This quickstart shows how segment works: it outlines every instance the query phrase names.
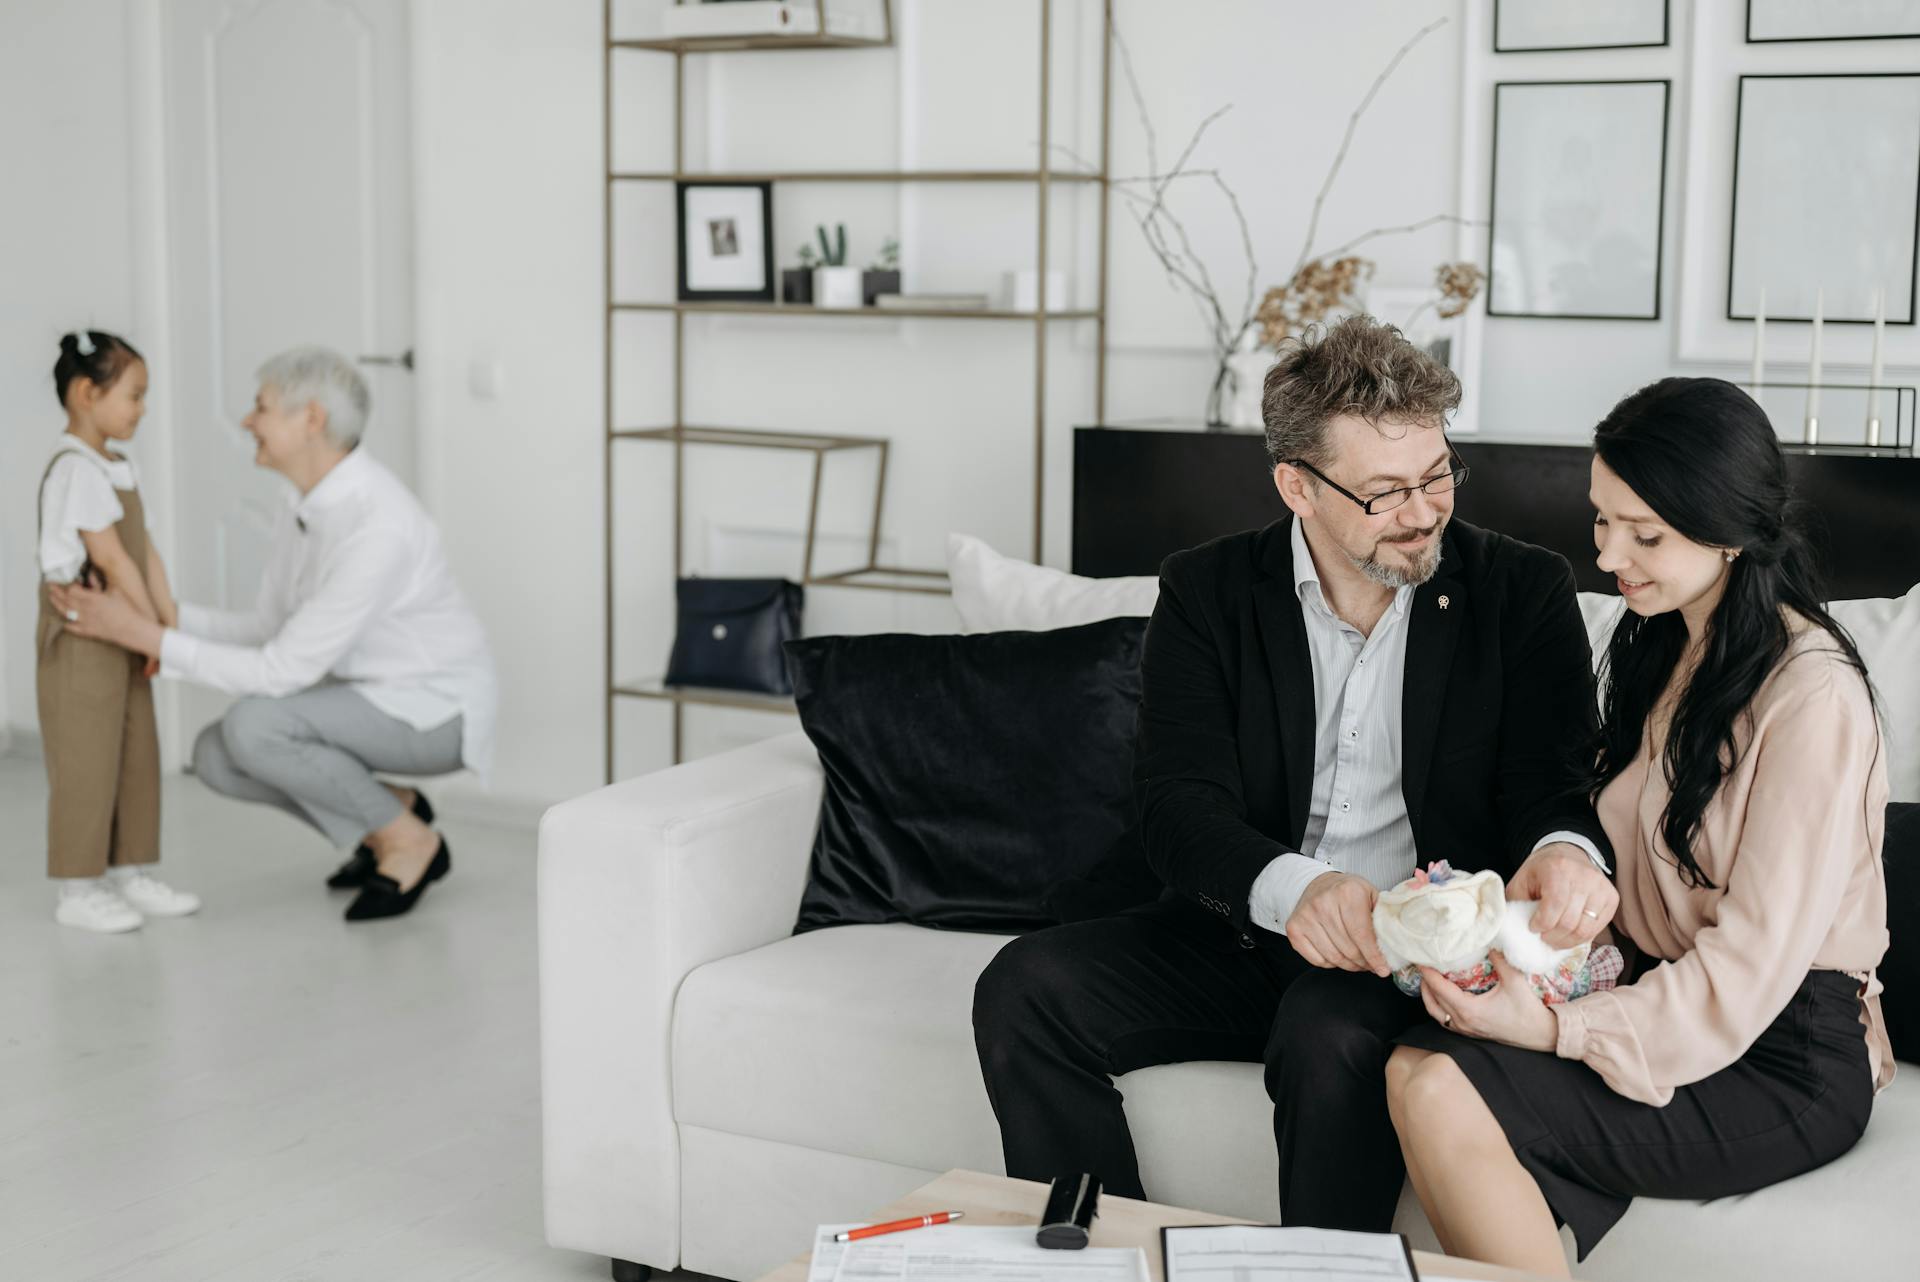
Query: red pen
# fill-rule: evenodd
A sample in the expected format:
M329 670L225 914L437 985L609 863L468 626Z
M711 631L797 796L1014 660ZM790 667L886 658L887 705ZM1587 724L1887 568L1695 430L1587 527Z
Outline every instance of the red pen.
M878 1235L944 1224L963 1218L964 1212L950 1211L864 1227L836 1234L834 1241L842 1243L860 1240Z

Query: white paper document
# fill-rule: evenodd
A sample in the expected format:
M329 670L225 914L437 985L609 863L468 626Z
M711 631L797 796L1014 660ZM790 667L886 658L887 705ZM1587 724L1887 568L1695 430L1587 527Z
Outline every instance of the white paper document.
M1303 1228L1227 1226L1165 1229L1166 1282L1415 1282L1416 1277L1405 1241L1400 1235Z
M1078 1250L1051 1250L1037 1246L1034 1226L994 1227L946 1225L890 1234L838 1246L837 1271L823 1275L820 1271L821 1249L818 1240L810 1282L1053 1282L1148 1282L1146 1254L1138 1248L1089 1248ZM829 1242L836 1228L822 1226L819 1237Z
M860 1224L821 1225L817 1230L809 1267L808 1282L834 1282L837 1274L841 1256L848 1245L834 1240L838 1233L864 1226Z

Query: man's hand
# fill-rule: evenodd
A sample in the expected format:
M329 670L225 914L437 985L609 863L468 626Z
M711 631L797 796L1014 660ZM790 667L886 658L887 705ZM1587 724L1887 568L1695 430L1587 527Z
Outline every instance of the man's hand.
M1326 873L1312 879L1285 925L1285 933L1297 953L1315 967L1373 973L1383 977L1391 973L1375 939L1371 915L1378 892L1366 879L1342 873Z
M1534 851L1506 887L1507 898L1512 901L1539 900L1531 927L1549 947L1563 949L1590 942L1612 919L1619 902L1618 891L1582 848L1567 842L1556 842Z

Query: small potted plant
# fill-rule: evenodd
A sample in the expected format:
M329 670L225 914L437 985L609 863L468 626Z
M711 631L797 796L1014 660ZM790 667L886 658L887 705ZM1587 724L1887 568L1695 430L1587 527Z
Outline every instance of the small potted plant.
M846 230L844 224L838 224L834 238L830 238L824 225L817 228L821 262L813 270L813 300L815 306L825 308L858 309L862 304L862 285L860 269L846 266Z
M880 294L899 294L901 287L901 275L899 269L899 243L896 238L889 237L884 240L878 259L862 273L862 289L863 305L873 307Z
M809 305L813 300L813 273L818 263L818 256L811 243L805 243L799 248L798 257L799 267L783 269L781 273L781 301L786 304Z

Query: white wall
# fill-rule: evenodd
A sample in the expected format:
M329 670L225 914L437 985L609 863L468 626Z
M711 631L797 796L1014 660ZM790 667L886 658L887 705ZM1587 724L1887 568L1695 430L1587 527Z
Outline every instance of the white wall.
M1189 6L1118 0L1115 21L1131 51L1164 168L1206 114L1229 103L1233 109L1212 126L1190 165L1217 169L1237 193L1251 224L1260 274L1255 296L1289 276L1304 247L1312 206L1353 110L1394 53L1425 25L1443 17L1449 24L1423 39L1400 65L1364 115L1322 214L1312 250L1322 254L1373 228L1413 223L1457 207L1461 0L1352 0L1338 5L1225 0ZM1200 417L1212 366L1193 307L1166 282L1137 229L1115 206L1109 418ZM1173 207L1189 224L1215 277L1240 302L1245 259L1222 201L1202 185L1183 186ZM1454 230L1440 227L1373 241L1358 251L1378 263L1375 284L1427 286L1437 265L1454 257ZM1115 175L1125 177L1147 172L1145 135L1117 67L1113 111Z
M1644 383L1673 374L1722 377L1744 383L1750 377L1751 325L1724 318L1737 82L1742 73L1914 71L1920 43L1909 39L1748 45L1743 38L1745 5L1728 0L1672 0L1669 47L1564 53L1492 54L1488 6L1470 7L1462 78L1482 126L1462 138L1465 208L1484 218L1489 178L1492 85L1499 80L1668 79L1672 80L1660 317L1657 321L1580 321L1489 317L1485 320L1482 427L1509 434L1584 438L1617 399ZM1826 330L1826 381L1865 382L1870 347L1868 326L1841 325ZM1805 381L1809 325L1769 324L1769 381ZM1911 327L1888 327L1887 380L1912 382L1920 343ZM1761 399L1783 437L1797 438L1805 402L1802 392L1769 391ZM1828 393L1829 415L1865 411L1862 396ZM1475 241L1484 260L1484 234Z
M600 0L407 0L414 26L422 488L498 650L505 691L496 791L510 799L549 801L593 786L602 767ZM1580 437L1622 391L1669 372L1740 374L1742 365L1684 362L1675 326L1683 253L1721 254L1707 206L1731 146L1714 83L1743 69L1849 69L1910 55L1905 42L1720 51L1696 86L1694 34L1725 44L1725 15L1675 0L1669 49L1493 56L1484 5L1460 0L1210 0L1189 5L1117 0L1116 10L1165 159L1215 107L1231 104L1191 163L1221 171L1249 212L1262 289L1293 266L1316 190L1352 109L1392 52L1425 21L1451 20L1410 55L1363 120L1314 244L1323 250L1369 228L1485 206L1488 108L1494 79L1670 76L1675 82L1661 322L1487 321L1481 423L1488 431ZM153 0L0 1L0 163L24 178L0 209L8 307L0 315L0 602L5 663L0 721L31 725L31 481L59 416L44 385L62 326L135 324L142 259L129 209L125 17ZM705 318L688 322L688 419L741 426L836 428L895 440L885 556L905 564L938 565L947 528L978 531L1010 553L1031 550L1032 331L973 323ZM1022 167L1034 163L1036 41L1030 0L901 0L898 50L690 58L688 167ZM784 266L816 222L847 221L859 259L900 233L909 289L984 288L1033 258L1030 197L1017 189L792 186L777 192L776 244ZM1198 416L1210 370L1202 329L1117 204L1112 234L1108 419ZM688 567L708 573L794 572L807 478L805 458L713 449L689 453ZM634 444L616 455L618 674L659 673L672 621L668 450ZM1055 328L1047 433L1047 561L1065 564L1071 428L1091 418L1091 329ZM634 53L619 64L616 141L622 166L670 168L670 59ZM1054 133L1092 156L1098 64L1087 0L1057 0ZM635 188L616 207L616 277L629 297L670 297L670 199ZM671 383L667 320L623 317L615 397L623 425L667 422ZM820 589L810 593L809 630L950 627L944 601ZM1381 285L1422 285L1440 260L1484 255L1484 231L1435 230L1372 243ZM843 456L828 469L823 557L845 555L864 528L871 465ZM1176 199L1214 273L1231 290L1246 268L1220 202L1195 185ZM1091 202L1060 194L1053 245L1084 303L1093 289ZM666 760L665 707L621 707L622 774ZM754 713L689 710L688 749L707 752L780 725ZM1145 169L1145 134L1121 81L1113 112L1113 171ZM497 397L472 390L474 364L498 368ZM631 22L660 0L621 0Z
M28 0L0 0L0 163L8 194L0 203L0 460L0 719L0 727L32 728L36 721L32 643L38 577L34 553L37 483L65 417L54 397L51 375L61 333L87 323L141 340L132 330L134 300L127 34L124 0L80 0L54 5Z
M419 432L423 497L441 524L456 575L481 615L493 644L504 690L494 788L509 800L556 800L594 785L602 771L601 508L601 185L600 6L591 0L527 4L517 0L416 0L413 4ZM500 391L491 399L474 395L468 380L474 362L496 364Z

